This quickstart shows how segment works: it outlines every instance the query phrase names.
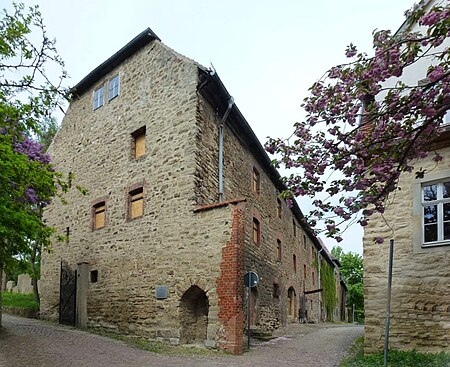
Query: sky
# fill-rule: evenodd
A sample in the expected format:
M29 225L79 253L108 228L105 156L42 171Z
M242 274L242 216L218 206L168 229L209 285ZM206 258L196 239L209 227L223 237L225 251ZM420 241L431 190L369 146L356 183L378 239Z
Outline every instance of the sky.
M293 124L305 117L300 105L308 93L308 88L332 66L345 62L344 50L349 43L355 44L360 51L372 52L372 30L377 29L397 30L404 21L404 12L413 5L413 0L271 0L120 0L24 0L25 5L39 5L49 35L57 40L56 47L65 64L70 78L67 85L73 86L92 70L149 26L167 46L207 67L212 64L242 113L262 143L269 137L288 137L293 132ZM338 244L346 250L362 254L362 229L356 224L343 234L344 241ZM302 198L298 203L305 214L311 209L308 200ZM323 239L329 250L336 244L335 240ZM5 0L1 7L10 8L12 1Z

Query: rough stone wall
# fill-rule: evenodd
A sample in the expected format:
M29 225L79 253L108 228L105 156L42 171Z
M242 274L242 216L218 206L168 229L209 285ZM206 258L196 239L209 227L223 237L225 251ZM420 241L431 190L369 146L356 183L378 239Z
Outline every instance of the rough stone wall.
M387 292L387 279L389 248L389 239L395 239L393 267L390 339L390 349L414 349L424 352L437 352L450 349L450 250L449 245L431 248L421 248L421 238L417 236L417 229L421 228L421 214L414 205L414 197L420 204L420 184L438 178L450 177L450 148L440 150L444 160L437 165L429 158L421 161L415 166L425 168L429 173L421 180L415 178L414 174L401 174L400 183L401 191L396 192L384 215L384 219L380 216L373 216L365 230L364 237L364 274L365 296L365 353L369 354L383 349ZM385 238L384 244L374 244L373 240L377 235Z
M250 151L248 146L233 129L233 120L229 117L224 128L224 199L246 198L245 212L244 271L256 271L260 277L260 282L257 287L256 314L255 326L268 330L272 330L288 323L288 301L287 292L290 286L296 290L296 305L299 305L299 298L304 289L309 290L317 288L317 273L315 264L317 251L306 234L306 247L303 243L304 233L297 222L296 237L293 232L293 214L282 199L282 218L277 217L277 189ZM218 122L221 118L200 95L197 113L198 128L197 133L197 145L196 196L199 204L216 203L218 196ZM308 320L317 322L318 306L318 294L307 295ZM261 228L261 245L256 245L252 239L252 222L254 216L260 218ZM260 174L261 187L259 195L252 191L252 167L256 167ZM282 261L277 261L277 238L282 242ZM273 297L273 282L279 283L280 293L278 297ZM242 284L241 291L246 305L247 291ZM297 259L297 271L293 270L293 253ZM289 321L297 321L297 309L294 317ZM312 283L312 272L314 272L316 279ZM306 282L303 275L306 264Z
M180 301L183 295L193 284L207 293L209 307L207 338L212 346L216 341L216 332L219 327L217 297L214 281L219 277L223 246L230 239L232 212L227 208L210 211L205 215L192 212L197 204L194 193L196 115L198 74L196 65L155 40L137 52L99 81L94 87L72 102L50 150L56 168L66 173L74 172L77 183L90 191L86 197L73 190L65 197L69 204L63 205L55 200L45 213L49 223L57 228L60 234L70 233L66 242L53 242L53 252L44 254L42 262L41 311L43 317L54 320L58 319L60 261L67 261L73 268L80 262L88 262L91 270L98 270L98 282L89 284L88 297L88 326L101 327L177 343L180 336ZM118 73L120 77L120 95L96 110L92 110L93 91ZM127 220L127 195L129 188L142 183L144 194L144 216L133 220ZM92 206L100 197L106 200L106 227L92 231ZM146 125L146 154L137 160L132 156L133 132ZM168 286L168 299L156 300L156 286Z

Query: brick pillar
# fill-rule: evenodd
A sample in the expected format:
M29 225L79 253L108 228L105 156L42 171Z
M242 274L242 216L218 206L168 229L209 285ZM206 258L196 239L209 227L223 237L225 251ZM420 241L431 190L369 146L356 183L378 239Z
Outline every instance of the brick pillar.
M217 281L218 304L219 310L218 317L223 329L219 336L218 344L219 348L233 354L243 354L243 333L244 325L243 302L244 253L245 217L245 210L242 204L234 205L233 211L232 228L231 237L222 251L222 258L220 268L220 275Z

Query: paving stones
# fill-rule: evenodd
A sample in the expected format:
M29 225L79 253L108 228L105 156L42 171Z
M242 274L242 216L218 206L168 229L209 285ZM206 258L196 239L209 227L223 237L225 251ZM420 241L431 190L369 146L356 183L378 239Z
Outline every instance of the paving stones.
M304 325L294 324L279 332L278 337L268 342L254 342L250 351L241 356L169 356L148 352L131 347L121 342L75 329L38 320L27 319L4 314L3 319L4 330L0 334L0 367L116 367L139 367L143 366L160 367L248 367L252 366L271 367L278 365L285 367L330 367L337 366L354 339L363 334L363 327L352 325ZM283 330L286 334L282 335Z

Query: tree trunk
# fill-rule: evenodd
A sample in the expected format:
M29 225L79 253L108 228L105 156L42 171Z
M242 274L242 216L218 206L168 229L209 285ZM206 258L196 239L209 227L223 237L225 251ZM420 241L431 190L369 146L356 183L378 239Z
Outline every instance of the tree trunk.
M2 280L0 286L3 290L4 291L6 290L7 280L7 276L4 270L3 269L2 276Z
M32 273L32 281L34 298L37 303L40 303L40 300L38 286L38 281L36 271L36 259L38 250L38 246L39 246L36 241L33 244L31 257L30 260L31 267Z

